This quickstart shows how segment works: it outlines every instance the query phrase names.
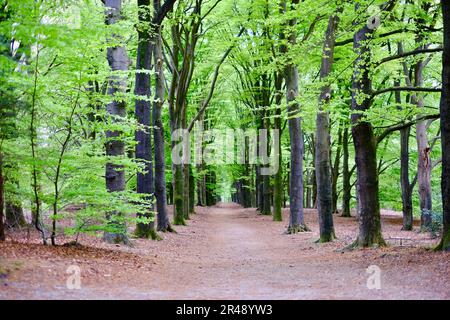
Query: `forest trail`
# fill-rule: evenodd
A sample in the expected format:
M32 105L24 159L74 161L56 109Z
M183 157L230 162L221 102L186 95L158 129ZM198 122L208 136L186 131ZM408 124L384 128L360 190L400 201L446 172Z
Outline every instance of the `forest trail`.
M186 227L176 226L178 234L164 234L164 241L133 240L133 247L116 247L107 245L99 241L86 247L87 239L82 239L83 247L70 249L62 247L53 248L36 245L33 253L21 252L14 243L14 257L8 256L7 247L0 248L0 263L6 263L19 265L18 269L5 278L5 285L0 288L0 298L71 299L378 299L404 298L439 299L450 299L450 266L448 254L429 252L422 248L393 246L385 249L356 251L343 253L336 251L352 241L357 227L354 219L335 217L338 240L331 244L318 244L314 242L318 237L315 210L306 210L305 218L312 231L294 235L284 234L288 210L284 210L284 222L273 222L271 216L259 216L254 209L245 209L233 204L219 204L209 208L198 208ZM81 270L81 289L72 290L66 289L67 267L74 264L79 265ZM378 265L381 271L381 289L367 289L367 280L370 275L365 270L371 265ZM384 227L388 236L399 229L398 218L384 217Z

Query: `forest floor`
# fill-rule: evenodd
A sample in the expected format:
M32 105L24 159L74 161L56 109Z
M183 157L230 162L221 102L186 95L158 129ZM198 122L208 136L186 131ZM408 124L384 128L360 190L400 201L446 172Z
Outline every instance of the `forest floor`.
M245 209L233 204L220 204L214 207L206 208L197 207L187 226L176 226L177 234L163 234L163 241L133 239L131 247L105 244L95 236L81 236L79 246L42 246L36 233L23 231L9 232L7 241L0 244L0 299L450 299L450 253L439 253L428 250L438 241L418 232L417 222L414 232L401 231L401 214L384 210L382 220L384 237L390 245L386 248L345 251L340 250L352 242L356 236L357 222L354 218L343 218L335 215L335 227L338 238L334 243L322 244L314 243L318 239L317 210L305 210L305 220L312 231L293 235L284 234L287 225L288 209L283 210L284 222L273 222L271 216L259 216L255 209ZM65 284L69 276L67 270L70 265L79 266L81 273L81 289L69 290ZM371 265L379 266L381 273L380 289L369 289L366 284L370 275L366 270Z

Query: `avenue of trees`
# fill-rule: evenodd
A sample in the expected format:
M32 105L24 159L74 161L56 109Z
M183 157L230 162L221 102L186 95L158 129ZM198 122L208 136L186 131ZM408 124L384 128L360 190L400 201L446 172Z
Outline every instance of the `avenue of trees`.
M282 221L282 208L289 208L288 234L310 230L304 219L304 208L317 208L321 242L333 241L337 236L333 223L334 214L357 217L359 231L351 247L383 246L380 207L403 212L403 231L413 231L413 217L420 218L420 232L438 233L442 240L437 249L450 250L450 2L445 0L383 0L379 1L273 0L0 0L0 241L5 239L9 229L25 227L29 223L38 231L44 244L56 245L60 234L101 233L106 242L127 244L131 235L142 238L163 239L163 232L176 232L177 225L187 225L197 206L211 206L220 201L234 201L245 207L256 207L260 214L273 216L274 221ZM218 156L215 163L173 162L172 155L177 146L176 132L193 132L199 130L279 130L280 143L269 133L270 157L278 159L279 169L271 175L263 174L268 165L262 161L226 164ZM202 142L182 148L182 158L189 161L195 147L206 154L216 141L203 137ZM257 150L268 147L258 144Z

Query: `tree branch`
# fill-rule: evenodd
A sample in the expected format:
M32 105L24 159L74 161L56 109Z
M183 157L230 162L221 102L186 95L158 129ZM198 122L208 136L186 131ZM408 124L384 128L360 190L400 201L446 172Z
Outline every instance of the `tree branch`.
M155 16L154 16L152 20L152 24L159 26L161 24L168 12L172 10L176 0L166 0L162 6L159 9Z
M372 91L370 99L373 99L375 96L389 92L404 91L425 92L441 92L443 88L433 88L421 87L405 86L403 87L392 87L381 89L376 91Z
M192 130L195 123L202 114L203 114L212 98L215 88L221 65L222 65L228 56L235 46L235 44L233 44L226 50L218 64L216 66L208 95L204 101L203 102L201 107L198 112L191 121L189 125L188 129L189 133ZM241 28L240 32L238 33L237 38L240 37L245 30L245 28Z
M385 138L390 134L396 131L404 129L412 126L418 123L419 122L430 119L438 119L440 116L440 114L431 114L433 115L428 115L416 118L415 120L407 122L408 123L402 123L395 125L389 127L380 134L377 138L377 144L378 144Z
M426 53L429 53L440 52L444 49L442 47L438 47L436 48L432 48L420 49L408 52L402 53L400 53L396 55L387 57L382 59L376 63L376 67L384 63L394 60L399 59L410 56L415 55Z

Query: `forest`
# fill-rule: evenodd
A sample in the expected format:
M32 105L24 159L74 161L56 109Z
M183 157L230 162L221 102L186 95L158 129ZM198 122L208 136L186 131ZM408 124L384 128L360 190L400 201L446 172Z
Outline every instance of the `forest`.
M162 299L450 299L450 0L0 0L0 299Z

